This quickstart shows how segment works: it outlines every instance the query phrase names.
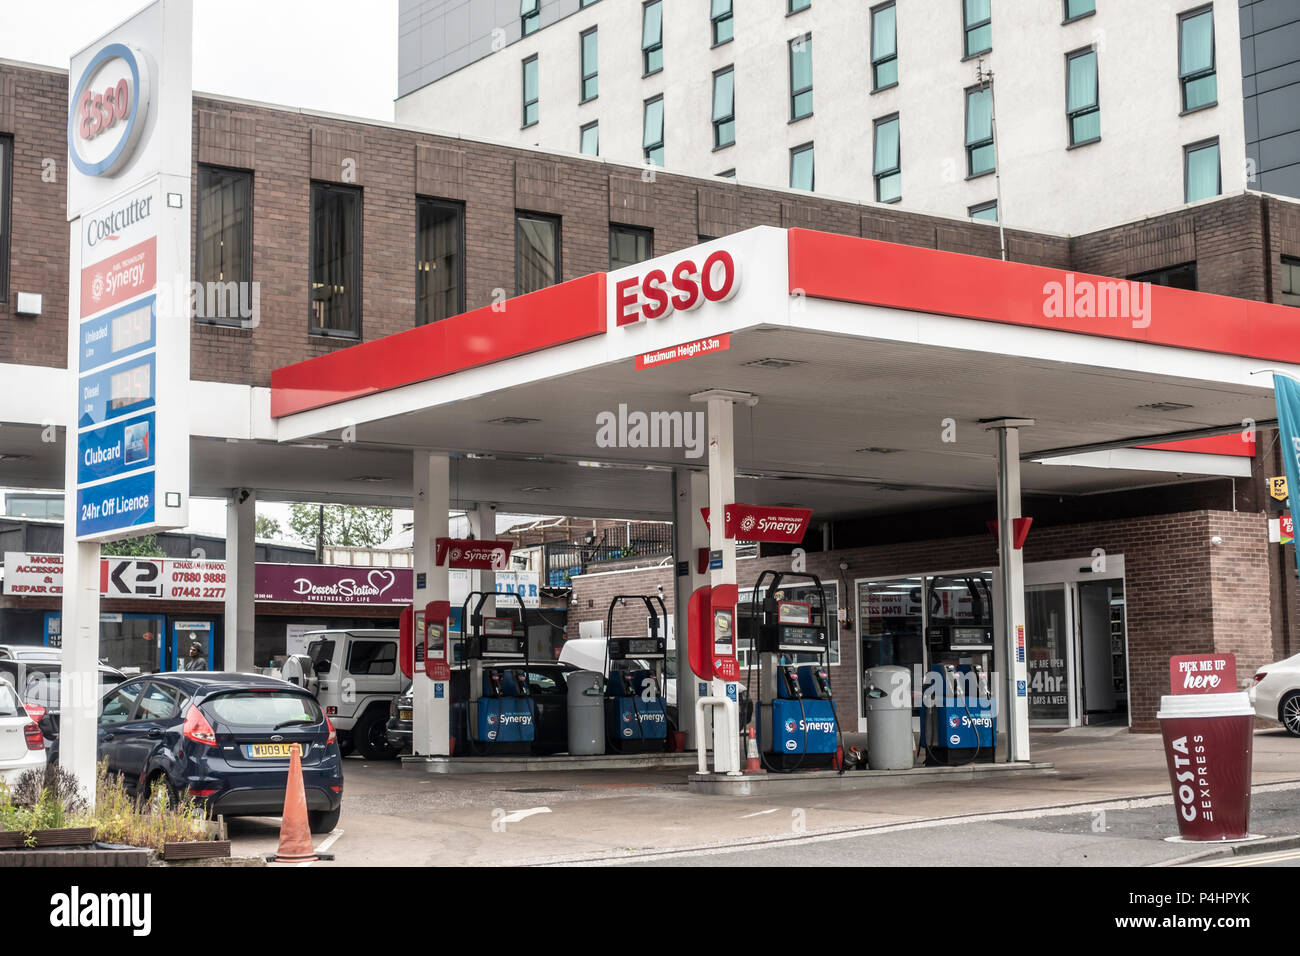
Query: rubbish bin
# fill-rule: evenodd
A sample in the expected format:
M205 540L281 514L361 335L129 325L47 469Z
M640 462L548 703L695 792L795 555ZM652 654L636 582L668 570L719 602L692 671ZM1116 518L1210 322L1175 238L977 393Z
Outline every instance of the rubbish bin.
M1248 839L1249 835L1253 732L1255 712L1246 692L1164 695L1156 717L1160 724L1181 840L1192 842L1216 842Z
M912 693L910 673L906 667L887 665L868 669L866 697L867 723L867 759L870 770L893 770L913 768L915 748L912 727Z
M600 755L605 753L604 700L603 675L592 671L574 671L569 674L567 682L567 730L568 752L572 755Z

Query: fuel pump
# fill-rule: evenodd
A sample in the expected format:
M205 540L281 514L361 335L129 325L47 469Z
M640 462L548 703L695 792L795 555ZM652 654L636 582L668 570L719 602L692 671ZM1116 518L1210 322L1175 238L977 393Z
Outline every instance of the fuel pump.
M921 743L927 755L927 763L941 765L964 765L974 762L982 756L989 762L994 761L996 738L996 714L990 688L988 673L981 663L966 663L950 660L940 662L933 667L923 688L921 724Z
M607 680L605 709L606 735L610 750L617 753L635 753L665 750L668 738L667 703L665 696L665 670L667 654L666 607L658 595L620 595L613 598L609 606L605 628L607 637L604 670ZM648 615L648 637L621 637L613 635L614 609L629 600L644 602Z
M756 701L758 749L764 766L775 773L832 766L839 746L840 731L828 673L830 644L829 629L835 623L827 619L828 605L824 587L816 575L768 570L761 573L754 587L750 614L742 619L743 636L758 653L758 690ZM790 578L811 581L816 589L818 603L780 600L781 581Z
M467 738L472 755L529 753L535 736L536 705L532 699L528 675L528 649L525 608L521 597L515 592L470 592L462 608L462 654L468 673ZM487 599L513 599L519 604L519 622L510 617L483 616L482 609Z

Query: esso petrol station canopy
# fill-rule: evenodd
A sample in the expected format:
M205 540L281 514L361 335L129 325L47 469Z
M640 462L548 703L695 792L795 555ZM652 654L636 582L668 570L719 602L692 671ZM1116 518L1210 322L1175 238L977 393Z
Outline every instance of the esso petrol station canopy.
M634 413L684 423L702 408L690 395L715 388L750 393L759 401L735 414L738 498L752 503L809 505L820 519L931 507L989 497L995 488L995 447L982 422L1005 418L1034 419L1023 435L1023 494L1086 494L1214 475L1247 476L1254 443L1242 440L1243 423L1272 420L1272 382L1262 368L1300 375L1300 348L1289 335L1295 313L1282 306L826 233L758 227L609 273L596 274L277 370L272 375L271 413L281 442L355 443L357 453L422 449L467 455L454 497L567 513L671 514L668 469L707 466L690 426L671 447L637 441Z

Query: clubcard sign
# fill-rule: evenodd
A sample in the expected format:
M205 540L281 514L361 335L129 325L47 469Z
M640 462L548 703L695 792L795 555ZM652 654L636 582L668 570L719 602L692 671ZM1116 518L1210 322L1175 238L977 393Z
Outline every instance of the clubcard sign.
M75 277L70 313L70 367L76 370L75 443L70 442L69 500L79 541L110 541L185 525L188 517L189 453L186 392L189 376L189 317L184 311L160 311L155 292L160 282L190 277L191 12L189 3L159 0L71 59L68 110L68 216L73 222L72 273Z

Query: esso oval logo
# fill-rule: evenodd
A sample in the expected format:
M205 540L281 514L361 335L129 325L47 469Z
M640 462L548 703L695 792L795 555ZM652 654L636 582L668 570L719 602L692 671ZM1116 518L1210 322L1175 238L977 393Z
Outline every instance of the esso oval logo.
M615 284L615 317L617 326L631 325L646 320L662 319L676 311L687 312L699 308L704 302L721 303L732 299L739 289L741 281L740 265L728 250L714 250L699 265L692 259L684 259L668 271L661 268L652 269L640 277L630 277Z
M151 95L151 77L147 57L140 51L119 42L107 45L93 57L80 78L70 101L68 140L70 161L85 176L112 176L123 169L133 154L147 121Z

